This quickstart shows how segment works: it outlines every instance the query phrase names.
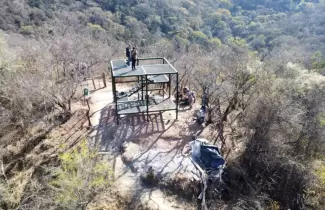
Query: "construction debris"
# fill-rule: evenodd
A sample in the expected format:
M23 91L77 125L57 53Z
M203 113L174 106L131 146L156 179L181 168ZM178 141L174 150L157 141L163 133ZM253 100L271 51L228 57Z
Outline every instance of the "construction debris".
M199 138L195 138L195 140L191 141L189 144L191 148L191 156L190 158L195 166L199 173L198 175L201 179L201 192L198 198L202 201L202 210L206 210L207 208L205 200L205 193L208 186L207 185L208 180L210 180L214 183L217 181L222 182L222 174L226 163L222 156L220 151L218 147L214 145L209 144L209 142L205 139Z

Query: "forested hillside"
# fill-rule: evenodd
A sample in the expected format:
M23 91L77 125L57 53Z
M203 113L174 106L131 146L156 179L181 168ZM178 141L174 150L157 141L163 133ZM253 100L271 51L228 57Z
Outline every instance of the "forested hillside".
M97 194L109 189L111 180L106 173L107 166L95 158L81 143L81 154L72 149L87 133L80 116L88 114L73 107L81 98L80 87L86 78L93 79L108 73L108 62L115 57L125 57L125 47L129 44L137 46L139 57L166 57L179 71L181 84L195 89L199 99L203 94L203 89L210 89L207 124L219 133L211 141L220 143L227 158L231 180L225 192L211 192L207 202L211 208L238 209L323 209L325 205L325 88L325 1L320 0L100 0L0 0L0 209L85 209ZM73 126L66 128L62 127L69 119L81 124L79 130ZM82 133L79 138L61 134L67 130ZM129 207L115 207L123 210L134 206L130 202ZM78 184L84 179L88 181L83 185ZM71 176L74 170L81 173ZM234 147L238 144L243 145L240 149Z
M298 45L300 49L291 49L295 51L303 51L300 56L306 58L306 54L310 56L319 51L324 52L322 36L324 32L324 5L323 1L294 1L290 0L278 1L246 1L212 0L193 1L187 0L120 1L98 0L76 1L57 0L45 1L39 0L19 1L21 0L9 1L5 0L1 2L0 28L4 30L16 31L26 35L36 34L40 27L47 25L63 12L68 12L70 17L75 17L83 25L89 25L98 30L102 29L114 34L116 38L134 42L138 44L147 45L163 37L174 40L180 44L197 43L209 48L223 44L230 44L235 43L243 45L247 44L254 50L258 51L264 56L280 45L291 48Z

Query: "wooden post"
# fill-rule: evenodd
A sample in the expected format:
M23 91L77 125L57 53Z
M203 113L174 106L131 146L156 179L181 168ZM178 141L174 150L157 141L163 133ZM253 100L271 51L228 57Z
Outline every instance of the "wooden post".
M86 102L88 107L87 114L87 116L89 127L92 126L90 118L90 106L87 98Z
M95 91L96 89L95 82L93 78L92 77L92 81L94 88Z
M106 76L104 72L103 75L102 73L104 86L106 88L107 87L106 80Z
M88 99L86 101L88 109L89 111L90 109L90 107Z

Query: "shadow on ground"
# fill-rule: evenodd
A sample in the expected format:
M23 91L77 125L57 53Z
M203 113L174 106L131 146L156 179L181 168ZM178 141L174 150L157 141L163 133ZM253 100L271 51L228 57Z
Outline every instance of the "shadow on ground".
M162 203L168 203L165 209L173 209L170 202L165 201L166 197L163 192L156 187L152 188L145 187L140 180L141 175L145 175L149 168L155 170L155 176L167 183L171 183L172 177L182 177L186 173L191 179L193 175L191 171L195 170L193 165L190 160L184 153L185 147L192 138L192 135L201 133L204 128L192 121L191 123L193 111L185 111L179 113L179 120L172 119L175 117L173 113L165 112L156 113L149 116L149 121L146 121L146 117L144 114L130 115L120 119L119 127L116 124L115 109L114 105L108 105L99 111L99 123L91 131L90 138L92 145L99 149L100 152L109 154L113 164L114 175L119 191L132 194L130 203L136 203L143 199L156 205L162 207Z
M113 105L108 105L100 110L100 117L98 125L94 126L91 131L90 138L93 146L99 149L100 152L106 152L121 147L123 143L131 141L135 143L139 142L141 139L145 139L156 134L163 134L167 129L169 127L174 123L174 120L163 120L162 112L155 114L149 115L149 122L146 121L146 116L143 114L132 115L121 118L118 127L116 121L115 110Z

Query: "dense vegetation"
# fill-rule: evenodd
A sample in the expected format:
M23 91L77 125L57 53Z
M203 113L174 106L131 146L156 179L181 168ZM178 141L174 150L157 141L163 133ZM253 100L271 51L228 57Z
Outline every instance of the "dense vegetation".
M208 120L220 132L214 140L222 143L224 152L232 150L226 130L232 129L231 136L246 136L246 149L230 161L229 169L238 171L229 185L228 198L212 198L210 205L246 209L250 207L265 209L322 209L325 204L325 171L324 158L325 106L324 79L325 61L323 57L325 50L324 38L325 30L325 2L320 0L283 0L279 1L261 0L82 0L1 0L0 5L0 92L0 208L31 208L35 203L42 210L48 205L55 205L56 201L30 199L35 197L32 184L25 180L18 187L14 184L22 174L11 172L20 168L28 169L33 164L23 154L39 140L32 128L41 127L40 133L46 135L52 128L72 115L70 104L72 100L77 98L77 88L85 77L95 76L105 71L107 62L114 56L124 56L124 47L126 43L138 45L140 56L164 56L171 60L181 74L181 83L195 88L200 96L204 87L210 90ZM90 197L88 192L83 191L83 195L71 208L75 208ZM63 186L59 177L51 182ZM34 143L23 145L27 137ZM51 166L64 173L64 169ZM66 155L61 155L61 163Z
M288 46L299 45L300 48L295 50L304 52L304 55L310 55L319 51L323 52L322 36L324 32L323 19L324 3L320 1L294 1L290 0L278 1L241 1L219 0L205 0L199 1L179 0L125 1L94 0L82 1L54 0L48 1L36 0L22 1L1 1L0 29L18 31L23 34L32 34L37 33L38 28L59 16L63 12L69 12L69 16L74 16L82 24L92 26L98 30L102 29L108 31L117 38L140 45L147 45L162 37L173 39L180 45L188 42L201 44L208 48L216 45L236 43L244 45L249 44L253 50L256 50L264 55L280 45Z

